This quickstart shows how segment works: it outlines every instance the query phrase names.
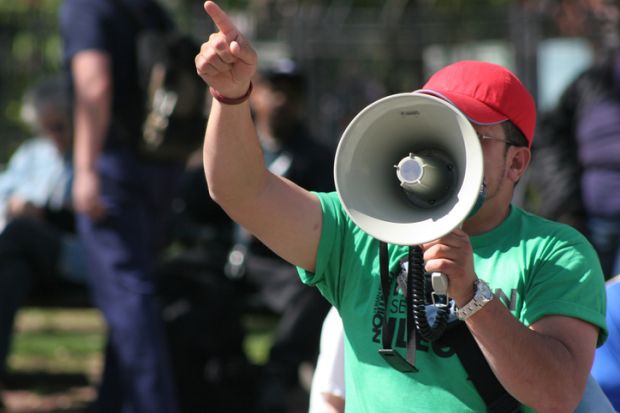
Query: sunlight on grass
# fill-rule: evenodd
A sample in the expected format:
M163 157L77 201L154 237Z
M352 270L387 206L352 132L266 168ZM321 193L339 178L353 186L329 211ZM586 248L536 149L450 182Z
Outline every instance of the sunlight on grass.
M91 308L80 308L76 309L70 308L43 308L29 307L19 312L16 322L16 329L18 333L36 330L49 330L101 332L104 328L104 322L98 310Z
M269 355L269 351L273 338L274 329L277 321L273 316L251 315L247 315L243 321L246 333L244 344L244 350L250 362L257 365L262 365L266 363Z
M96 385L100 379L106 335L105 325L99 312L95 309L81 308L24 308L18 314L12 349L8 362L9 375L13 380L4 390L4 400L9 410L18 413L82 412L96 399ZM277 324L277 317L261 314L252 314L243 317L243 325L246 331L244 349L251 363L262 366L267 361L274 331ZM49 406L63 406L50 411Z
M16 330L8 363L11 370L24 372L31 371L46 371L52 373L78 373L83 372L93 375L99 372L101 364L101 352L103 348L105 339L105 328L99 312L93 309L48 309L28 308L19 312L16 322Z
M74 309L26 308L19 312L16 322L16 333L13 340L12 350L8 361L9 369L22 372L35 371L46 371L52 373L85 373L94 378L100 371L102 363L102 351L105 344L105 324L99 312L94 309ZM269 315L249 315L244 318L243 323L247 333L244 343L244 348L249 359L253 364L262 365L267 361L277 319Z

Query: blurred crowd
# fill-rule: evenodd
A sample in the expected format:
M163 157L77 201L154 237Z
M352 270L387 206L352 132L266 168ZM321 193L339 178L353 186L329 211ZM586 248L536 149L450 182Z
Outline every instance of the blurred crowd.
M620 273L620 170L618 161L620 152L620 53L616 50L607 50L588 68L577 76L564 90L556 106L541 116L538 128L531 175L528 179L528 189L532 198L528 200L532 209L544 217L571 225L581 231L593 245L598 255L607 284L607 321L610 332L609 340L597 351L592 372L607 394L616 409L620 408L619 388L620 380L620 367L614 355L618 344L618 315L616 278Z
M135 42L129 42L142 30L174 31L174 21L153 0L65 0L60 19L66 69L61 77L46 78L32 86L23 97L22 117L33 136L19 146L0 175L0 391L5 378L15 316L34 291L72 284L84 287L107 323L105 361L93 412L289 412L288 393L300 391L310 400L299 376L303 365L315 366L319 352L330 348L327 338L320 342L322 326L331 307L319 291L300 282L295 268L278 257L228 217L211 198L204 178L201 144L174 160L151 159L138 149L137 138L142 135L142 98ZM598 349L592 373L616 408L620 410L620 364L615 361L620 338L620 309L616 276L620 273L620 53L607 52L567 87L555 108L540 116L533 152L533 168L525 181L524 206L549 219L563 222L583 232L597 250L607 282L609 340ZM259 72L254 80L250 101L267 169L313 191L333 191L333 150L320 143L327 140L312 136L304 108L308 89L303 67L290 60L281 60ZM278 321L265 365L254 366L246 354L244 315L267 312ZM344 400L344 385L333 394ZM326 411L314 400L314 412Z
M141 118L160 126L172 93L154 96L155 114L140 113L143 96L153 84L142 87L142 61L132 57L142 46L122 40L146 32L175 34L173 21L157 3L149 0L64 2L60 15L66 66L66 74L34 83L23 99L23 119L34 134L15 151L0 178L0 256L3 263L0 270L0 385L10 372L6 370L16 312L38 291L56 292L78 285L87 290L91 303L100 309L107 326L104 365L92 411L181 412L285 412L291 403L287 393L305 393L299 369L314 363L318 353L320 329L329 306L318 291L300 283L294 267L285 263L228 218L211 199L203 176L201 143L210 98L203 93L202 119L192 147L184 147L166 158L143 149ZM333 152L312 136L303 112L307 84L302 70L294 61L282 60L257 75L252 101L266 163L273 172L320 191L333 190ZM248 314L266 314L276 322L265 365L253 365L246 354L244 318ZM171 86L168 78L160 83L165 94ZM177 120L169 117L162 130Z

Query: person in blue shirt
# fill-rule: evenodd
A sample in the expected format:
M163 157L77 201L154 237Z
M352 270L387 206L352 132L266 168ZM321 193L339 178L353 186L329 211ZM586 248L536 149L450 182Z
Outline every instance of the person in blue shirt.
M171 29L172 19L155 0L64 0L59 13L64 65L71 84L74 101L74 162L73 203L76 213L77 230L84 245L95 303L104 315L108 328L104 370L98 396L97 410L107 413L121 412L174 413L178 408L159 300L155 273L158 256L165 244L170 207L183 165L145 159L139 151L143 105L138 74L136 43L139 31L145 29L164 31Z
M615 305L620 299L620 275L609 280L606 285L606 289L607 299L610 304L607 308L606 318L609 331L608 339L603 346L597 349L595 356L591 374L599 383L603 391L607 396L616 410L620 410L620 359L618 358L620 343L620 306Z
M38 214L48 203L52 208L61 209L67 201L68 184L70 175L69 160L70 139L69 100L62 80L54 78L40 82L25 95L22 111L22 118L38 135L21 144L12 155L5 169L0 176L0 220L2 228L14 216Z
M564 90L556 106L542 117L538 142L536 146L532 172L529 182L531 192L540 194L540 206L533 200L531 207L544 217L570 224L584 233L596 249L606 280L620 273L620 169L618 163L620 148L620 49L613 49L601 54L600 59L577 76Z
M33 287L52 284L60 277L81 285L88 281L82 258L83 254L81 245L73 231L73 217L70 210L70 185L72 174L70 157L71 137L70 105L65 82L59 78L49 78L38 83L25 95L22 114L25 121L38 135L23 142L12 155L5 169L0 175L0 378L0 385L6 374L6 363L12 335L14 317Z

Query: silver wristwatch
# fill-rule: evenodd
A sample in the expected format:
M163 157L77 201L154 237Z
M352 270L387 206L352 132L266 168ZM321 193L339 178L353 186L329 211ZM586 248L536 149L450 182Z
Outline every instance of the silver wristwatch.
M494 298L494 296L489 286L485 281L479 279L474 282L474 298L461 308L457 308L456 313L457 317L461 320L465 320L474 314L490 301Z

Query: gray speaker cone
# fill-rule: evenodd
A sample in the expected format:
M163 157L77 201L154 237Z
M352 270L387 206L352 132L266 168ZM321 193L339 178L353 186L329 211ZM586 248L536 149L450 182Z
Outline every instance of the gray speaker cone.
M476 202L481 187L483 172L482 152L475 130L464 115L450 104L436 97L418 93L404 93L389 96L374 102L359 113L350 123L341 138L336 154L334 173L337 192L346 211L356 225L375 238L388 243L403 245L418 245L441 237L460 225Z
M438 206L449 198L450 194L454 191L458 177L454 164L447 155L435 150L425 150L415 154L411 153L405 157L395 166L396 170L396 174L405 195L416 206L422 208L430 208Z

